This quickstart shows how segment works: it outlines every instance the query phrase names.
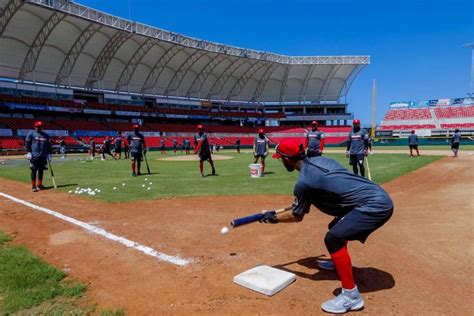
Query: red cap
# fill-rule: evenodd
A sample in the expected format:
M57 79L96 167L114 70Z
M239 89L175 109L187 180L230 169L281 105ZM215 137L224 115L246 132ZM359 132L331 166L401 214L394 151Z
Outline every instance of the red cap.
M294 157L304 153L304 147L300 142L295 139L285 139L276 146L276 152L272 157L277 159L283 157Z
M360 120L358 119L354 119L353 122L353 124L360 124Z
M131 127L134 129L139 129L139 125L135 124Z
M204 128L204 126L200 124L197 126L198 131L199 130L203 130Z
M312 124L314 126L318 126L318 122L316 121L312 121L311 125Z
M258 132L260 134L264 134L264 130L263 129L259 129Z
M38 121L34 123L34 127L42 127L43 125L44 124L40 121Z

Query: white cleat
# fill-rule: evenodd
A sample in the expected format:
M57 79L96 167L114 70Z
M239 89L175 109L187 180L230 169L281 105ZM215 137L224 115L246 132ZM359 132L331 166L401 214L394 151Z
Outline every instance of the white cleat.
M340 314L345 313L349 311L355 311L363 309L364 305L364 301L356 286L353 290L348 290L342 289L342 292L336 297L323 303L321 307L324 311L329 313Z

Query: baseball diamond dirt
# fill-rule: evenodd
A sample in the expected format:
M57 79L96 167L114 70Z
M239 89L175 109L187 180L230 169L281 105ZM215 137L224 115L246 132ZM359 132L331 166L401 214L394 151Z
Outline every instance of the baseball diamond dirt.
M13 236L16 243L23 244L46 261L59 268L67 268L72 276L87 283L89 290L85 300L98 303L101 308L123 308L127 314L204 314L213 313L236 314L322 314L320 306L340 285L336 274L316 269L316 258L328 258L323 241L330 218L314 209L302 223L275 226L255 224L233 230L229 235L221 236L219 230L232 219L259 210L286 206L293 198L289 196L230 196L179 198L121 203L105 203L50 190L32 196L27 184L1 179L0 191L100 227L114 234L125 237L168 254L193 259L192 264L182 267L158 260L99 236L86 233L83 229L9 200L0 197L0 229ZM355 278L366 301L366 308L360 314L449 314L466 315L471 312L470 296L473 286L474 237L473 232L474 186L473 155L466 155L456 159L446 157L383 185L395 202L395 212L390 222L371 236L365 246L353 241L349 246L354 265ZM265 264L297 273L297 281L271 298L232 284L232 276L259 264Z

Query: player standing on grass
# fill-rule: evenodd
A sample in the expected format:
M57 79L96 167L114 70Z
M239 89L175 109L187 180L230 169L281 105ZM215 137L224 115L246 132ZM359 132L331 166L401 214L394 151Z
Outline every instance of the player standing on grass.
M123 147L124 155L124 159L129 159L130 157L130 147L128 142L127 139L122 139L123 141Z
M39 190L43 190L46 188L42 185L44 170L47 170L48 161L51 161L52 157L52 147L50 141L49 135L43 131L43 124L40 120L34 123L34 131L29 131L25 139L26 148L27 152L26 157L30 162L31 176L32 192L36 192Z
M240 138L237 138L235 145L236 147L237 153L241 153L240 152L241 141Z
M189 155L190 154L191 146L191 140L187 139L184 140L185 144L185 151L186 155Z
M318 125L317 121L313 121L311 125L312 125L312 129L306 133L306 140L307 156L310 157L321 156L323 152L324 146L324 134L322 131L318 131Z
M166 154L165 147L165 141L163 137L161 137L160 140L160 151L162 155L165 155Z
M92 161L95 157L96 150L96 146L95 139L91 137L89 141L89 154Z
M258 132L258 136L255 138L253 147L254 155L254 163L257 163L259 159L261 160L262 170L262 174L264 173L265 169L265 158L267 157L269 150L269 140L265 135L265 133L263 129L259 129Z
M391 198L381 187L374 183L351 173L334 160L326 157L320 157L306 158L303 145L295 140L287 139L279 144L273 157L281 159L283 164L289 172L296 170L300 172L294 191L295 198L291 212L276 214L274 210L266 212L261 222L268 223L283 223L300 222L310 210L311 204L324 213L335 217L329 224L329 229L324 238L324 242L332 260L318 263L321 268L332 270L336 270L342 285L342 292L336 297L323 303L321 306L324 311L330 313L343 313L353 310L361 310L364 306L364 301L354 281L351 259L347 249L347 242L358 240L364 244L369 235L386 223L393 214L393 204Z
M61 139L59 143L59 147L62 160L63 159L67 158L66 157L67 152L66 143L64 139Z
M178 153L177 152L178 141L176 139L172 139L173 147L174 154Z
M203 162L208 161L212 168L212 175L216 175L214 164L212 158L210 146L207 135L204 131L204 125L197 125L197 132L194 137L195 146L194 153L199 155L200 160L199 164L200 176L204 178L203 171Z
M143 155L147 153L147 149L144 136L139 132L139 126L135 124L132 128L133 128L133 132L128 135L128 142L130 145L131 161L132 159L131 167L133 176L141 176L141 162L143 159Z
M412 130L411 133L408 138L408 143L410 151L410 157L415 157L413 154L413 149L415 149L418 157L419 156L420 156L418 148L418 137L415 133L415 130Z
M358 174L358 169L360 169L360 173L362 177L365 177L365 172L364 159L368 152L368 136L366 131L360 127L360 119L353 119L353 128L349 135L347 147L346 154L350 159L350 164L352 165L354 174Z
M122 145L123 141L121 132L118 132L118 136L115 138L114 145L114 159L121 159L122 147Z
M106 137L103 142L101 153L102 157L101 160L105 160L105 154L106 154L110 155L114 160L115 158L111 152L111 142L109 138L110 137Z
M453 157L458 157L458 152L461 139L461 134L459 129L455 129L455 131L451 140L451 148L453 152Z

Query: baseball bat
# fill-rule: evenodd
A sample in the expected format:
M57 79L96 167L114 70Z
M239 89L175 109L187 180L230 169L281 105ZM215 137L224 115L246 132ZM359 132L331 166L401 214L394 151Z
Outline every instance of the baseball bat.
M366 158L366 162L368 175L368 178L371 182L372 180L371 171L370 169L369 160L367 156Z
M151 174L149 166L146 155L142 150L142 154L145 160L146 165L148 174Z
M248 224L259 221L260 220L264 217L265 212L261 213L259 213L250 215L245 217L234 219L230 224L232 228L234 228ZM288 211L292 209L292 207L287 207L285 208L281 208L274 211L278 214L281 213Z
M57 185L55 179L54 173L52 168L51 165L50 161L48 159L48 164L50 171L53 184L53 186L56 190L57 189Z

